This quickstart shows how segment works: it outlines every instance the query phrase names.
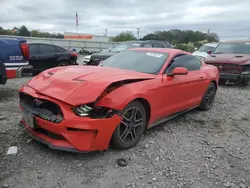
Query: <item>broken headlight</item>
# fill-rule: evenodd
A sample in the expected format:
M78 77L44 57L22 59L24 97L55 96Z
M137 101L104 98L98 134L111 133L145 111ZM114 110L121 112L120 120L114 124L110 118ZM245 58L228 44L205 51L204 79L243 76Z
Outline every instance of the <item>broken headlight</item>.
M72 109L76 115L80 116L81 117L99 118L108 118L112 117L116 112L117 114L117 110L111 109L111 108L95 106L94 105L93 103L89 104L80 105Z

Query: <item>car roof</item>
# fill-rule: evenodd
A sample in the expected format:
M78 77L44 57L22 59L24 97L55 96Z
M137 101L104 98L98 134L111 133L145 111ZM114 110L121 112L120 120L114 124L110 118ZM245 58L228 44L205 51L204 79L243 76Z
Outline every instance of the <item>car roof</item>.
M177 53L181 53L188 54L190 53L182 50L169 48L132 48L127 50L141 51L145 51L156 52L169 53L167 54Z

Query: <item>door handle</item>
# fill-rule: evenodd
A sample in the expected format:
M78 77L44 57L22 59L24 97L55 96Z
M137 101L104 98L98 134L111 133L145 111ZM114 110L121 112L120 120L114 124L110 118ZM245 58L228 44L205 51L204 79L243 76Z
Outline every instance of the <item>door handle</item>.
M204 80L204 77L202 76L198 78L200 79L198 80Z

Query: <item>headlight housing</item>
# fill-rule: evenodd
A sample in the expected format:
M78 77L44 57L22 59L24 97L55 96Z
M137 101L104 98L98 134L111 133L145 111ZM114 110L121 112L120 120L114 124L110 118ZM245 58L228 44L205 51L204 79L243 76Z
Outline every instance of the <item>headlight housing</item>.
M76 107L72 108L73 112L78 116L83 117L88 117L96 119L99 118L109 118L111 117L119 111L110 108L104 107L95 106L94 103L88 103L90 104L86 104L80 105Z

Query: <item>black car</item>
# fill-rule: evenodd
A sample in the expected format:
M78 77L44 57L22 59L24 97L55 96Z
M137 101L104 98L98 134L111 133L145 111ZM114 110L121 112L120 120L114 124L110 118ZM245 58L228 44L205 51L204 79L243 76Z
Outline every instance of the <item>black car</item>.
M47 69L59 66L75 65L79 65L77 63L77 52L75 51L69 51L59 46L54 45L50 44L36 43L30 43L29 46L30 56L29 60L29 64L33 66L33 68L32 69L28 69L23 72L28 73L32 73L36 74L41 72Z
M121 51L132 48L173 48L173 46L169 43L165 41L152 40L149 40L145 41L129 41L123 42L119 44L107 52L103 52L97 53L92 54L90 60L86 65L93 65L97 66L100 62Z

